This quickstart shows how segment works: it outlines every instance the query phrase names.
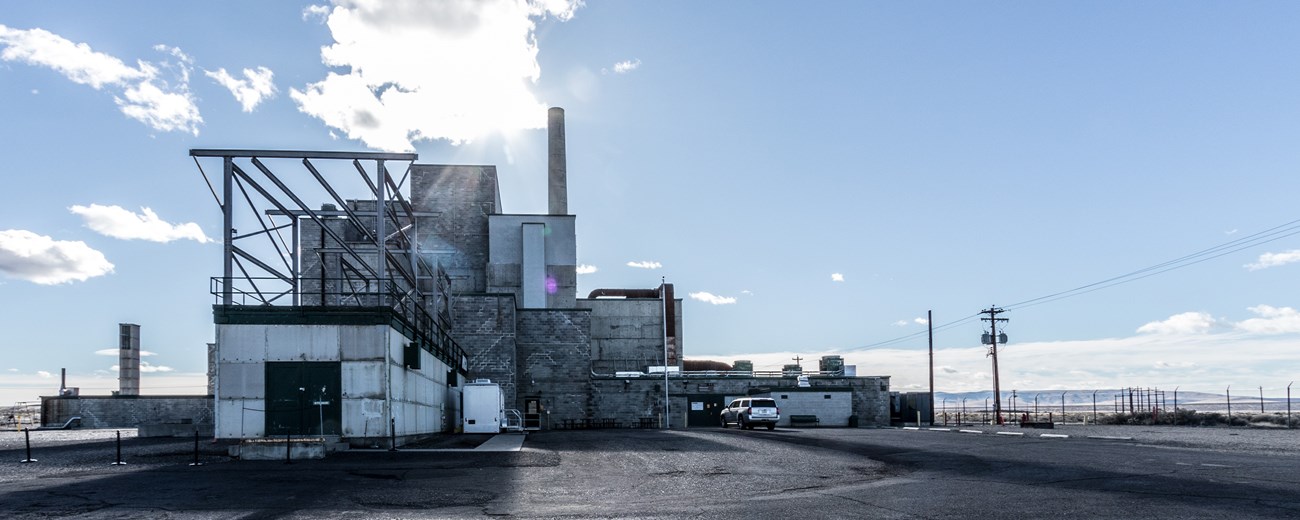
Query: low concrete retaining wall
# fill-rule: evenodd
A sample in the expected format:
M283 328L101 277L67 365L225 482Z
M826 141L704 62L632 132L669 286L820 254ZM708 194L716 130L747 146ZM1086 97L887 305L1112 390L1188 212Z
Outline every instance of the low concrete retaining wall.
M61 426L73 417L81 417L81 428L136 428L146 425L173 424L186 424L191 430L196 425L213 425L213 414L214 400L213 396L194 395L190 396L62 396L42 397L42 424L46 426Z

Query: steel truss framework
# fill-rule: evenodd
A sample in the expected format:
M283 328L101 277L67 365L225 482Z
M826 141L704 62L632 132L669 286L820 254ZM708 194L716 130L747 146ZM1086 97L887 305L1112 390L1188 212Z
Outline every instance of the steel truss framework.
M440 266L431 265L419 252L418 224L420 216L402 191L417 154L314 151L195 149L189 151L223 214L223 273L211 280L211 291L220 306L271 305L302 308L357 307L389 309L414 331L418 345L462 372L467 367L464 352L449 335L450 323L448 300L449 280ZM300 226L309 221L332 240L331 247L314 249L307 254L337 258L339 276L315 278L313 290L305 294ZM327 193L334 206L316 209L306 204L302 192ZM326 176L353 169L360 179L335 187ZM219 159L221 172L219 194L203 165ZM348 200L343 194L359 191L374 200L373 212L365 210L369 201ZM400 162L404 172L401 180L394 180L387 165ZM240 233L237 227L251 226L255 231Z

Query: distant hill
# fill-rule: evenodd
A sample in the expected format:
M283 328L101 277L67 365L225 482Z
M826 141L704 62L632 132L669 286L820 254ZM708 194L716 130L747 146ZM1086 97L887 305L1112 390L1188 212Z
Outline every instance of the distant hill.
M1016 407L1023 409L1027 403L1031 407L1037 394L1039 406L1050 405L1060 406L1063 392L1065 396L1065 404L1070 407L1087 405L1091 406L1093 402L1094 390L1016 390ZM958 407L964 397L968 409L973 406L983 407L985 399L992 399L993 391L980 391L956 393L935 392L936 407L942 407L944 399L948 400L948 409ZM1177 393L1177 404L1180 408L1200 404L1211 404L1224 405L1225 395L1201 392L1181 391ZM1124 401L1128 400L1127 393L1119 389L1102 389L1096 391L1096 402L1099 408L1103 406L1112 407L1117 395L1123 395ZM1235 408L1239 402L1243 406L1259 403L1258 395L1233 395L1232 401ZM1160 399L1170 407L1174 406L1175 395L1172 390L1162 390L1163 394ZM1012 395L1011 391L1003 391L1003 406L1009 406ZM1270 403L1286 402L1284 398L1265 398L1265 402Z

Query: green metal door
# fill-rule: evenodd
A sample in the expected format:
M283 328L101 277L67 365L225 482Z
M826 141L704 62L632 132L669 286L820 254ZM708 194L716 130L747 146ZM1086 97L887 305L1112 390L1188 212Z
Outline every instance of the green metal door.
M266 434L270 436L279 435L339 435L341 431L341 366L339 362L266 362Z

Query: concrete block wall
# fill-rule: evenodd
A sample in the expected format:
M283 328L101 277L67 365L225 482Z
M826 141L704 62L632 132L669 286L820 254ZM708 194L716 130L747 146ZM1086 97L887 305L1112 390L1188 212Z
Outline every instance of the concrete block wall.
M48 426L61 426L73 417L81 416L81 428L133 428L145 424L178 423L186 421L196 425L211 425L213 421L213 396L114 396L42 397L42 423Z
M316 305L337 304L339 291L337 284L342 275L340 256L337 252L322 254L303 254L300 259L299 272L299 289L302 305ZM300 229L299 238L301 250L306 253L319 249L337 249L341 246L314 221L310 219L299 219ZM352 227L348 220L337 218L326 218L322 221L337 235L341 237L346 235L346 228Z
M627 427L640 425L642 419L653 420L657 425L664 410L663 378L635 378L633 379L596 379L591 382L593 400L595 404L591 413L594 419L612 419ZM680 412L685 412L686 400L678 395L671 395L672 407L675 417L680 417Z
M819 421L818 426L848 426L850 416L855 414L852 405L853 391L840 389L795 388L791 389L772 390L771 394L781 411L782 418L777 425L784 426L790 425L790 415L816 415Z
M515 408L523 408L523 399L529 396L539 396L552 422L568 419L578 420L592 418L590 411L593 404L590 370L590 311L575 309L562 310L550 309L522 309L518 311L518 359L520 372L517 379L519 387Z
M662 301L657 299L580 299L576 301L578 308L592 309L592 359L601 370L642 370L645 365L663 365L663 341L664 331ZM676 300L677 310L677 344L680 353L682 346L681 300Z
M427 258L435 264L440 262L452 279L452 292L458 294L487 292L486 272L489 256L489 237L488 216L500 212L500 197L495 166L443 165L418 165L411 166L411 203L417 212L437 212L439 215L422 218L418 223L422 249L433 252Z
M516 402L517 391L516 386L516 309L513 295L471 295L454 297L452 303L452 321L451 334L468 356L468 380L486 378L500 385L507 404Z
M872 425L881 426L888 426L890 419L890 395L889 388L890 376L872 376L869 377L845 378L854 386L853 401L853 408L860 418L862 426ZM814 383L818 380L814 378Z
M888 377L858 377L812 378L812 388L798 388L796 378L780 378L729 377L693 378L670 378L669 382L672 422L674 428L683 427L690 398L705 395L724 395L728 400L749 395L751 391L771 393L774 398L784 394L799 401L782 405L783 425L788 425L788 414L817 414L825 426L847 426L849 414L859 416L859 426L889 426L889 404ZM663 377L638 377L634 378L594 378L591 383L593 400L592 419L617 419L629 426L638 424L641 418L657 418L663 411ZM833 399L823 400L823 394L831 394ZM713 427L713 420L704 425L690 425ZM830 402L812 403L818 399Z

